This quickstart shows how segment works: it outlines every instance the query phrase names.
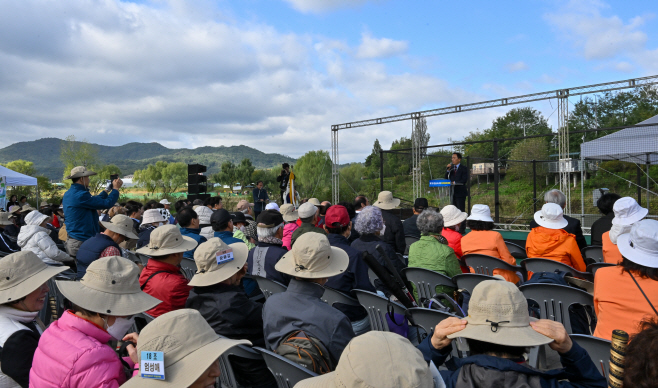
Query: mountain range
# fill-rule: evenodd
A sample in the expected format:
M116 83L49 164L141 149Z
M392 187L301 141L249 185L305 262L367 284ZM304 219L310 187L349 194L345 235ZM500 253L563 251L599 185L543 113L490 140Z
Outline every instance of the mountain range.
M138 143L134 142L119 146L110 146L94 144L98 159L105 164L116 164L121 170L122 176L133 174L135 170L143 169L157 161L195 163L206 165L209 173L219 172L221 164L227 160L237 164L244 158L248 158L257 169L263 169L275 167L285 162L296 163L296 159L283 155L274 153L268 154L244 145L234 146L222 146L216 147L206 146L193 149L170 149L156 142L150 143ZM60 159L61 146L67 141L57 138L45 138L37 140L15 143L0 150L0 163L5 163L15 160L21 159L33 162L38 174L58 181L62 179L64 166Z

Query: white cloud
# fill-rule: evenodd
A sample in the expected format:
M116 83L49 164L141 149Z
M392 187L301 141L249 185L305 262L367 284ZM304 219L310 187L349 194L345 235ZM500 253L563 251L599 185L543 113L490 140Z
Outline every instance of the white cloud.
M523 71L528 69L528 65L524 62L523 61L519 61L517 62L511 63L506 65L506 69L510 72L516 72Z
M322 13L335 10L340 8L353 7L357 7L373 0L284 0L288 3L295 9L303 13Z
M365 32L362 35L362 41L356 52L356 57L362 59L386 58L405 53L408 49L408 42L404 41L398 41L387 38L373 38L369 33Z

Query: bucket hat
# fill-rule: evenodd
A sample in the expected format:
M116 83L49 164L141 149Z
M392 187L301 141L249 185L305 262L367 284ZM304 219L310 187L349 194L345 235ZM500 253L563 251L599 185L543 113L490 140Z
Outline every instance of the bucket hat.
M238 345L252 345L248 340L233 340L221 337L214 331L203 317L197 310L189 309L180 309L161 315L144 327L140 334L137 349L140 365L142 352L155 351L163 352L165 380L159 380L144 378L137 374L121 386L123 388L155 388L168 387L172 388L189 387L227 350Z
M450 227L461 223L467 219L468 215L466 212L463 212L453 205L448 205L443 208L440 212L443 217L444 221L444 227Z
M346 270L349 263L349 256L344 250L330 245L328 239L325 235L318 233L305 233L298 238L290 251L285 254L275 265L275 269L280 272L297 277L311 279L326 278L334 276L342 273Z
M309 202L302 204L299 208L298 212L299 218L307 218L311 217L316 214L318 209L317 206Z
M615 225L626 226L631 225L643 219L648 213L648 209L640 206L634 198L628 197L624 197L617 200L613 205L614 217L611 224Z
M10 207L8 212L13 214L14 213L20 212L23 209L19 206L15 205Z
M466 328L458 332L448 335L448 338L462 337L495 344L519 347L529 347L547 344L554 340L537 332L530 325L530 321L535 319L529 317L527 300L519 289L513 284L505 281L493 280L487 280L480 283L474 288L469 305L468 317L464 318L468 321Z
M162 209L147 209L143 214L142 218L142 222L143 224L147 224L159 222L163 222L167 221L167 219L164 213L164 212L159 211Z
M491 217L491 213L490 209L488 205L480 204L476 204L472 206L471 215L466 218L466 220L480 221L489 222L495 222Z
M211 223L210 219L213 213L213 211L209 208L205 206L195 206L195 208L194 209L198 216L200 225L210 225Z
M138 239L139 237L133 233L133 222L131 218L125 215L118 214L111 218L111 222L101 221L101 224L107 229L111 231L119 234L129 239Z
M40 225L42 222L50 217L46 215L39 212L33 211L28 214L25 218L25 223L28 225Z
M317 198L310 198L307 202L312 204L316 206L317 207L322 206L320 202Z
M87 170L87 168L83 166L79 166L75 167L71 170L70 175L67 176L63 179L70 179L83 177L97 175L97 173L90 170Z
M280 210L278 204L274 202L271 202L266 205L266 210L274 210L278 211Z
M174 225L164 225L153 230L150 236L149 244L137 250L136 252L153 257L164 256L176 253L185 252L189 251L197 247L198 243L190 237L182 236L179 228Z
M542 209L534 214L534 219L537 224L543 227L550 229L562 229L568 225L568 221L564 218L563 211L562 207L555 203L545 203L542 207Z
M242 269L247 261L249 250L245 243L235 243L228 245L220 239L215 237L199 245L194 253L194 260L197 267L197 271L189 283L189 286L208 286L222 282L228 279ZM229 261L221 262L222 260L229 259L232 253L232 259Z
M243 199L244 200L240 200L236 206L236 210L241 211L254 206L254 204L249 202L248 201Z
M162 199L159 203L165 205L170 205L171 203L165 198L166 199Z
M323 375L300 381L294 388L352 388L395 387L434 388L433 378L427 363L420 352L405 338L397 334L390 332L371 331L351 340L341 355L335 371Z
M4 212L0 212L0 225L13 225L13 222L9 220L10 213Z
M650 219L646 219L635 223L632 225L630 233L620 235L617 239L617 246L623 257L637 264L647 267L654 268L658 268L658 221Z
M27 204L22 206L21 211L24 212L36 210L35 208L31 207L31 205Z
M400 199L394 197L390 191L381 191L378 196L378 200L372 205L381 209L388 210L396 208L400 205Z
M285 204L280 207L280 212L283 216L283 220L287 222L295 222L299 217L298 213L295 209L294 205L290 204Z
M0 259L0 304L10 303L26 296L40 287L47 281L56 275L70 268L66 266L50 266L44 263L36 254L31 251L22 251L10 254Z
M142 291L139 282L140 268L130 260L117 256L107 256L94 261L90 264L84 276L78 281L56 281L57 286L61 293L74 304L93 312L115 316L129 316L149 310L162 302Z

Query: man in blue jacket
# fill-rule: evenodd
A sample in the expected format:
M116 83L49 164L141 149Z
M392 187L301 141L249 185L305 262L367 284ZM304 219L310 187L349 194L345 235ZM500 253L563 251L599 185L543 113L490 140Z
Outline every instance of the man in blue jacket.
M119 188L121 188L123 183L121 179L117 179L112 182L105 191L96 196L92 196L89 191L89 186L90 176L97 175L95 172L88 170L83 166L77 166L71 170L71 174L64 179L71 179L73 183L70 188L64 195L62 204L66 220L66 229L68 237L66 244L67 251L70 256L75 257L82 243L100 232L99 218L96 210L109 209L118 201L119 195Z

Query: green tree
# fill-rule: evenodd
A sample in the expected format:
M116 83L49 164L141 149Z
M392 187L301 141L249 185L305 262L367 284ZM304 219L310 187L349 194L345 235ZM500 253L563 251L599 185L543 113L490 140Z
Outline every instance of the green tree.
M159 161L154 164L148 165L146 169L135 171L134 178L136 186L144 188L153 195L158 189L163 196L167 196L181 188L187 183L187 164L182 162L178 163L171 163Z
M98 175L91 176L90 178L89 191L94 195L99 193L107 187L111 175L117 175L121 176L121 171L117 165L111 164L109 165L105 165L99 168L97 167L94 171Z
M246 187L245 186L256 182L251 182L251 178L255 168L252 163L250 159L244 158L238 166L236 166L236 176L237 180L241 183L242 187Z
M549 154L549 142L547 137L526 139L518 143L511 151L509 159L514 160L525 160L529 161L534 160L543 161L548 160ZM509 162L507 171L509 177L516 179L532 179L533 169L532 163L528 162ZM536 165L536 172L538 177L541 176L543 178L547 173L546 164L539 161Z
M296 189L302 197L307 197L314 196L318 198L328 199L329 195L326 193L331 191L331 179L332 163L328 151L317 150L319 151L309 151L300 158L293 170L296 178L295 183Z
M33 162L19 159L20 160L15 160L7 163L3 165L5 167L16 172L20 173L25 175L32 176L36 175L36 170Z
M429 143L430 138L430 134L427 133L427 122L425 118L420 118L422 119L416 120L415 127L419 141L421 147L427 147ZM427 148L421 148L421 156L425 156L427 153Z
M98 150L96 146L90 143L85 140L77 141L75 136L71 135L66 138L62 145L60 152L60 159L65 167L63 176L68 176L72 168L78 166L84 166L90 169L98 169L101 164L98 159Z
M238 181L238 173L237 168L234 163L230 161L227 161L221 164L221 171L212 175L211 178L212 181L221 185L226 185L232 188L234 184Z
M366 167L367 171L369 177L374 178L379 176L380 168L380 152L382 148L378 139L376 139L373 145L371 154L367 156L364 165Z

